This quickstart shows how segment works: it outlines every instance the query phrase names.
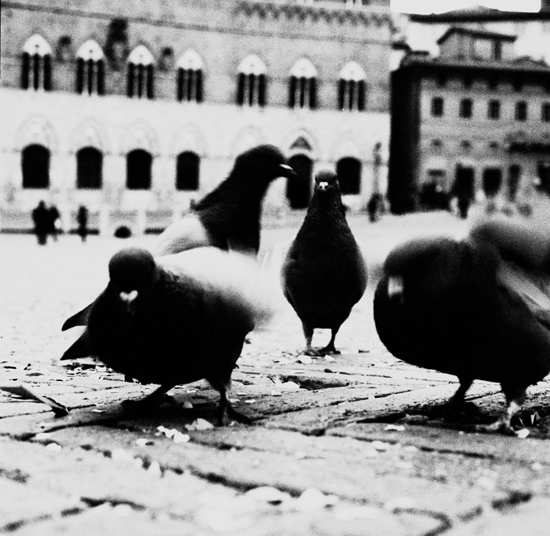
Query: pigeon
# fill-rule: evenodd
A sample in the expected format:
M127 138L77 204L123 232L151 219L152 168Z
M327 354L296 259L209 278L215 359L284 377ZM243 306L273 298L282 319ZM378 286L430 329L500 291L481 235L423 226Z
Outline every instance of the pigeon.
M281 275L283 293L301 320L306 343L305 354L311 355L339 354L335 346L335 339L340 327L350 314L353 306L359 301L365 291L367 282L367 271L364 257L347 223L336 174L331 171L321 171L316 175L314 192L303 223L289 249L283 264ZM318 350L312 348L311 343L315 328L327 328L331 330L331 340L325 348Z
M507 402L506 410L497 421L487 426L479 426L479 430L512 432L511 419L525 401L527 388L543 379L550 370L550 297L541 289L550 282L550 244L543 234L511 221L492 220L476 224L465 239L457 240L447 237L432 237L411 240L392 249L385 262L384 274L376 288L373 307L376 328L381 341L395 357L418 366L456 375L460 386L446 407L452 414L465 409L464 395L476 379L500 383Z
M292 180L297 177L280 150L272 145L259 145L239 155L228 178L196 204L192 210L181 220L171 225L160 234L152 248L154 256L174 254L198 247L211 246L224 250L234 250L256 256L260 245L260 220L263 199L271 182L279 177L286 177ZM77 344L73 345L63 357L70 358L89 356L86 333L82 334ZM77 326L86 326L91 305L65 320L62 330Z
M271 182L279 177L295 178L296 174L286 162L284 155L277 147L270 145L260 145L249 150L238 156L228 178L196 204L190 212L179 221L169 226L158 238L152 252L157 256L177 253L191 248L210 245L225 250L233 250L248 253L256 257L260 244L260 223L263 199Z
M212 387L220 392L218 421L222 425L225 415L241 422L249 422L248 418L234 410L226 396L232 372L240 355L246 335L252 330L267 321L270 316L270 302L259 282L259 270L255 262L245 255L209 247L195 249L168 256L154 258L148 250L137 248L126 248L115 254L109 262L109 282L106 288L90 306L85 334L86 344L92 355L110 367L144 383L160 384L159 388L143 400L125 402L125 408L133 410L155 406L172 387L206 378Z

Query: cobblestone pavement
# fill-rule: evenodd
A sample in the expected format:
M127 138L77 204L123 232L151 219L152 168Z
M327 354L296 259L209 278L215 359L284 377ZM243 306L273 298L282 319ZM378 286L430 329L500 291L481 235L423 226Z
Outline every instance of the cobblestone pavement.
M63 334L59 329L64 319L94 298L106 283L108 258L124 245L150 245L154 238L146 236L123 241L92 236L85 245L72 235L40 249L32 236L0 235L0 365L2 386L24 386L71 408L68 416L56 417L48 405L0 391L0 532L28 535L72 534L254 535L310 534L392 536L550 534L550 450L548 440L547 380L533 387L521 418L530 435L514 437L473 433L472 421L447 423L438 418L436 408L455 391L454 377L409 366L393 358L378 341L372 319L372 287L355 308L337 338L342 356L312 359L301 354L304 343L298 319L280 294L276 318L268 328L251 335L233 377L233 405L253 419L253 426L213 427L218 394L201 381L172 390L176 404L164 406L151 415L129 418L121 412L120 401L149 393L153 387L131 383L90 359L62 365L58 358L77 336L76 329ZM465 224L445 214L387 217L373 226L361 215L349 219L371 267L380 262L393 244L404 238L427 233L463 234ZM302 215L286 222L266 222L262 239L266 284L277 286L277 267ZM469 394L481 410L479 421L494 420L504 406L497 384L477 382ZM315 334L314 345L320 346L328 341L328 331Z

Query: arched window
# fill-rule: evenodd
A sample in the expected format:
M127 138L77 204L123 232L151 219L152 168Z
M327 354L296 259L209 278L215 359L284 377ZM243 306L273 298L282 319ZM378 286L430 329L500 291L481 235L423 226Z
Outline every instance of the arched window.
M286 196L292 209L302 209L308 206L311 195L311 189L313 162L309 156L302 154L293 155L289 160L289 164L297 174L297 178L293 179L287 179L286 190Z
M126 169L127 173L126 180L126 187L131 190L147 190L151 188L152 164L152 155L146 151L141 149L131 150L127 155L127 162Z
M199 55L193 50L189 50L181 56L177 63L177 97L178 101L198 102L202 102L203 98L203 63Z
M242 105L254 106L253 105L265 106L266 102L266 67L257 55L249 55L239 64L238 73L237 104Z
M23 188L42 189L49 188L50 180L49 174L50 164L50 151L44 146L36 144L32 144L24 148L22 152L22 166Z
M176 167L176 190L194 191L198 190L199 184L199 176L200 158L197 154L187 151L179 154L177 158Z
M361 177L361 163L358 159L351 157L346 157L341 159L337 162L336 169L342 195L355 195L360 193Z
M51 78L51 59L52 49L42 36L36 34L27 40L23 48L21 75L21 87L24 89L29 89L50 91L52 89Z
M83 147L76 153L77 163L77 189L101 189L102 185L102 176L103 156L100 150L93 147Z
M104 55L100 46L94 40L88 40L80 47L77 53L77 65L76 92L81 93L104 95Z
M366 76L364 71L357 62L352 61L346 64L340 72L338 87L338 108L342 110L356 110L361 111L365 109L366 95Z
M145 46L139 45L131 52L128 58L127 96L132 97L154 99L154 75L153 56Z
M294 65L290 72L289 87L289 108L308 108L315 109L317 105L317 71L311 62L305 58L301 58Z

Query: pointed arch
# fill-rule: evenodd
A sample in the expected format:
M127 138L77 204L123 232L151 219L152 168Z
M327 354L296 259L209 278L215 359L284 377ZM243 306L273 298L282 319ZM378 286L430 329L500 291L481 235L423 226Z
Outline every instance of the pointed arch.
M90 39L81 45L77 52L77 61L76 92L81 93L104 95L104 55L103 51L96 41Z
M203 70L204 64L198 53L191 49L185 52L179 59L177 63L177 97L178 101L197 102L202 102L203 98Z
M317 71L311 61L305 58L301 58L295 63L290 72L289 85L289 98L288 103L290 108L304 108L315 109L317 106Z
M131 52L128 57L127 94L128 97L145 98L150 99L154 99L154 57L145 45L137 45Z
M35 34L24 42L21 60L21 85L22 89L50 91L52 89L51 76L51 59L52 51L51 47L43 37L39 34Z
M355 61L350 61L342 68L339 74L338 89L338 107L340 110L361 111L365 110L366 96L366 74L362 67Z
M240 63L238 67L237 77L237 104L244 106L252 106L257 105L261 107L265 106L267 102L267 96L266 98L267 88L266 67L262 60L254 53L245 57Z

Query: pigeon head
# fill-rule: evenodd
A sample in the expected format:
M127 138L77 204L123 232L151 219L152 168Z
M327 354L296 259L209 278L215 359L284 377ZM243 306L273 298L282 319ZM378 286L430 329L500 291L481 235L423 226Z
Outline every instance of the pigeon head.
M315 191L320 194L327 193L332 193L340 191L338 179L336 174L329 170L324 170L319 172L318 172L315 178Z
M150 252L143 249L135 248L128 248L122 250L114 255L109 262L109 268L110 284L120 300L129 310L136 299L140 294L147 291L153 284L156 278L157 272L157 267L154 259Z
M268 183L279 177L294 178L297 176L293 169L289 166L285 157L277 147L267 144L257 146L246 151L238 156L235 163L233 174L245 177L249 177L253 180L257 181L259 179Z

